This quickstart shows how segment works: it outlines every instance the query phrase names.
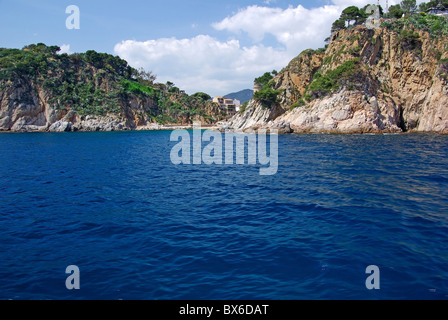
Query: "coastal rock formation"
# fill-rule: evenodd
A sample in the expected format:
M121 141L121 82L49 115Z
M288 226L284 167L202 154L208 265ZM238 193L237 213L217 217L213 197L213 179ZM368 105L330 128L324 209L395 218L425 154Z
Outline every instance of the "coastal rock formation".
M244 131L262 127L275 127L282 123L289 123L295 133L374 133L427 132L448 133L448 43L446 36L434 34L427 30L421 30L414 25L412 20L401 19L396 21L384 21L381 28L373 30L363 26L358 26L332 33L331 41L326 50L306 50L297 57L272 80L272 90L281 90L277 102L267 106L252 100L244 112L233 117L225 126L231 130Z
M276 104L269 108L266 108L261 104L254 100L251 100L248 105L245 112L232 118L229 122L225 124L226 127L238 131L243 131L246 129L254 127L260 127L277 118L284 113L283 108L279 105Z
M204 124L211 124L223 119L227 116L219 106L203 98L205 94L189 96L171 83L164 84L156 83L149 73L138 71L128 66L126 61L114 56L89 51L83 54L57 54L59 47L49 47L43 44L29 45L21 50L0 48L0 131L26 132L31 131L45 132L134 130L159 128L166 124L189 125L196 121L200 121Z

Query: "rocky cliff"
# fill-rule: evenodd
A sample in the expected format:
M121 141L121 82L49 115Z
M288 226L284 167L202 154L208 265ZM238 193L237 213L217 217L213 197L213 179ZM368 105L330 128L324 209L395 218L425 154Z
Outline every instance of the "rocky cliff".
M0 131L99 131L157 129L164 125L187 125L195 121L200 121L205 124L210 124L222 119L226 116L219 106L203 98L205 94L190 96L175 87L172 83L162 84L154 83L151 74L133 69L123 59L90 51L83 54L57 54L59 47L48 47L43 44L26 46L23 50L11 49L0 49Z
M279 91L278 100L268 104L252 99L243 113L237 114L224 127L242 132L260 128L278 128L283 133L291 132L304 133L378 133L427 132L448 133L448 21L441 17L431 17L419 15L396 20L384 20L379 29L369 29L362 25L335 32L331 37L331 41L325 50L306 50L296 58L271 81L271 89Z

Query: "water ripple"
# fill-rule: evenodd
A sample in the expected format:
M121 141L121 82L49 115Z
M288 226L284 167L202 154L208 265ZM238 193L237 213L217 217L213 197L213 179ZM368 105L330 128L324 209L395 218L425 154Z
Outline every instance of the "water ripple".
M2 135L0 142L0 198L3 208L0 218L0 299L366 299L448 299L448 293L448 157L448 137L431 135L354 136L312 135L279 137L279 170L276 176L262 177L257 166L173 166L169 157L171 146L168 132L123 132L119 133L99 133ZM65 267L72 264L79 265L82 275L82 290L75 294L65 289ZM381 268L381 291L372 292L365 289L366 267L373 263Z

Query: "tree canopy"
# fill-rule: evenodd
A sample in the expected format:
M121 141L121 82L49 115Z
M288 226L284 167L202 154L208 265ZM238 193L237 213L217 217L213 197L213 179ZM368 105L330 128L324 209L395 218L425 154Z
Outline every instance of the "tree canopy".
M346 29L347 27L359 25L365 23L370 14L369 15L366 11L369 6L370 5L366 5L366 6L362 8L358 8L357 6L350 6L344 9L341 14L339 19L334 22L332 26L331 33L336 32L340 30ZM379 6L380 16L383 16L383 8Z
M342 30L346 28L346 22L340 18L333 23L331 31L332 33L337 31Z
M193 98L196 98L203 101L207 101L211 99L211 96L203 92L198 92L192 95Z
M389 9L389 11L388 16L392 18L397 18L397 19L402 17L404 13L404 12L399 4L395 5L392 5Z
M254 83L259 85L263 87L267 85L274 77L274 76L279 73L275 70L271 71L273 72L267 72L262 76L254 80Z
M436 8L441 7L447 9L448 9L448 0L433 0L426 3L421 3L419 6L419 10L422 12L424 12L431 8Z
M417 5L416 0L402 0L400 4L401 8L404 12L405 14L409 14L417 11Z
M448 9L448 0L432 0L426 3L422 3L418 6L416 0L403 0L398 4L390 6L389 11L386 16L390 18L400 19L405 14L407 15L415 13L419 10L424 12L431 8L443 8ZM365 23L369 16L366 12L369 5L359 9L357 6L349 6L343 10L338 20L334 21L331 31L333 33L347 28ZM379 7L381 17L385 15L382 6Z
M353 21L354 25L356 25L360 24L363 19L365 22L365 12L362 12L358 7L354 6L350 6L343 10L342 15L341 13L340 19L344 21L350 26Z
M23 48L24 51L30 51L34 53L54 54L55 54L61 50L61 48L57 46L46 46L46 45L42 43L37 43L39 44L32 44L28 45Z

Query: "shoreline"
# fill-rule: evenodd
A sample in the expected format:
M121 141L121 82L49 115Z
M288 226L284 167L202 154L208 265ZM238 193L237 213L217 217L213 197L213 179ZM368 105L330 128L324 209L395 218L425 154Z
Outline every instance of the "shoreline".
M106 130L89 130L61 131L39 130L0 130L0 135L3 134L37 133L78 133L101 132L137 132L164 131L187 130L193 130L193 125L164 125L157 127L140 127L133 129L128 129ZM214 125L201 125L201 129L219 131L221 127Z
M193 125L166 125L168 126L152 127L140 127L135 129L123 130L88 130L66 131L63 132L59 131L37 130L5 131L0 130L0 134L16 134L37 133L35 134L44 133L55 134L66 133L92 133L99 132L97 133L116 132L153 132L160 131L158 132L181 130L193 130ZM295 135L300 136L305 135L338 135L345 136L343 135L362 136L388 136L401 135L426 134L444 136L448 136L448 132L436 132L432 131L424 132L419 131L399 132L332 132L328 131L316 132L309 132L303 131L301 132L293 132L285 134L277 134L280 135ZM245 132L230 130L223 130L222 127L214 125L202 125L200 130L211 130L223 133L232 133L249 134Z

